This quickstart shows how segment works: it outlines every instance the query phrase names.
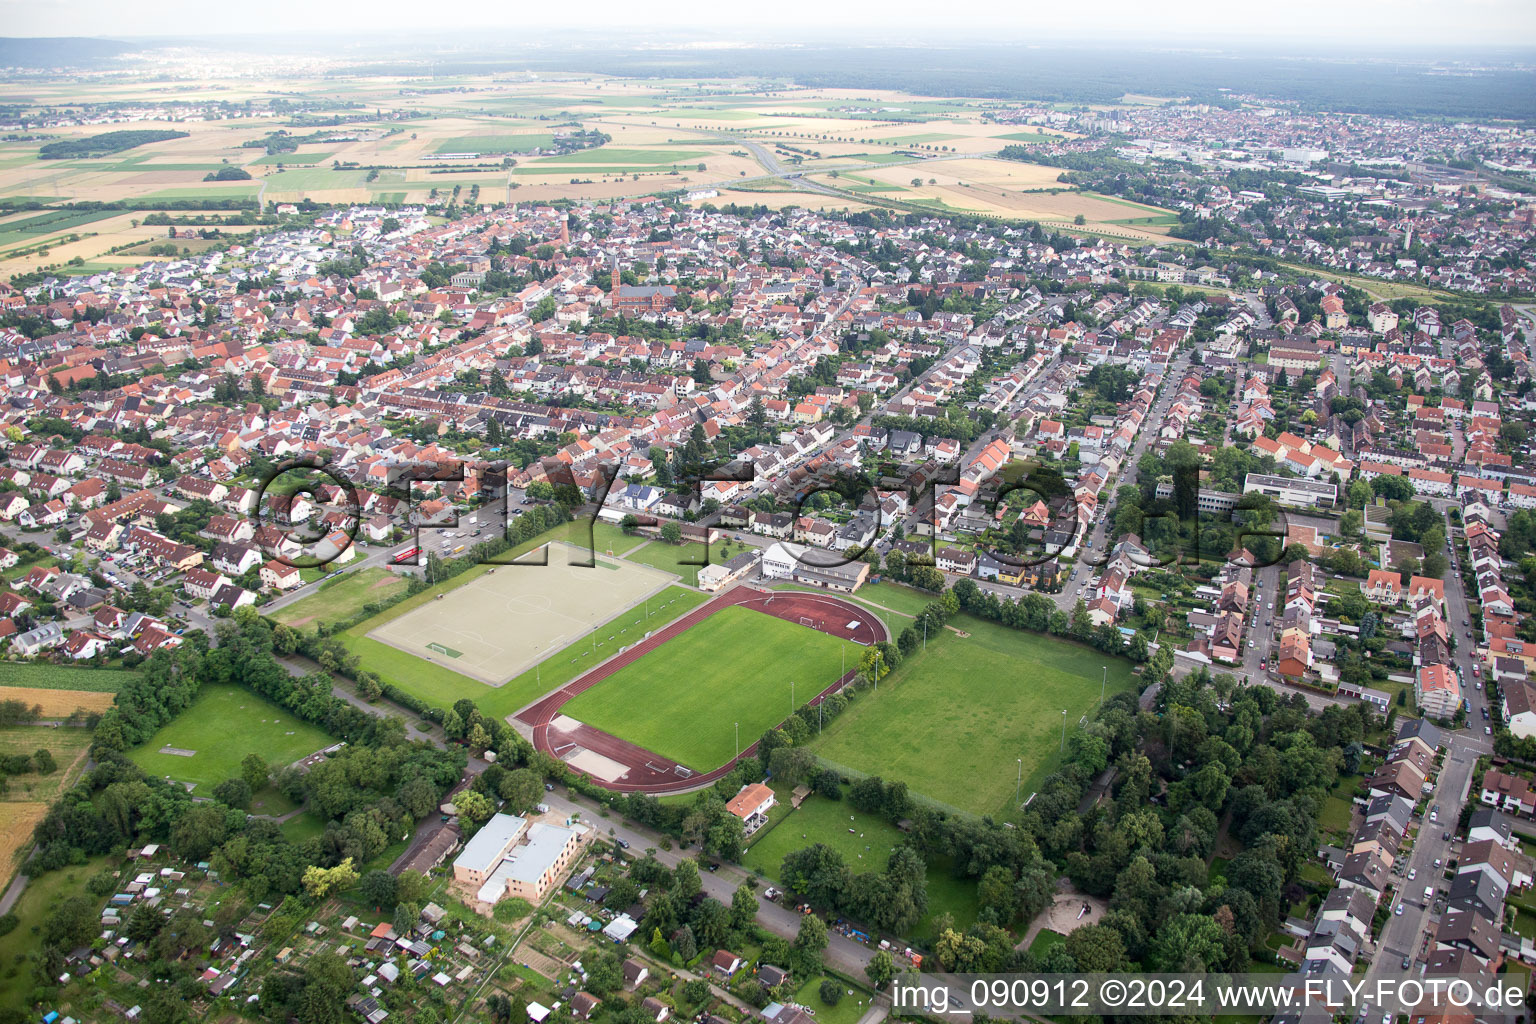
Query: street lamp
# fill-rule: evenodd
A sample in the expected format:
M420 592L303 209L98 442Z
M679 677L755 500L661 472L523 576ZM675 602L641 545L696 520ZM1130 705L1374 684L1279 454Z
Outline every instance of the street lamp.
M1067 709L1062 709L1062 735L1060 752L1064 754L1064 747L1066 723Z
M1101 682L1101 696L1100 703L1102 705L1107 687L1107 664L1103 666L1103 678Z
M1022 758L1016 758L1018 768L1016 786L1016 797L1015 804L1018 805L1021 795L1022 773Z
M739 749L739 722L734 723L735 729L735 739L736 757L739 757L740 750Z

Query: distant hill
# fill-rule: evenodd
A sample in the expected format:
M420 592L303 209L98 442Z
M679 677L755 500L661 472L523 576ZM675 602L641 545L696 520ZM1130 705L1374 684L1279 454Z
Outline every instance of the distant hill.
M0 37L0 67L21 67L36 68L59 67L84 67L100 64L142 47L121 41L80 37Z

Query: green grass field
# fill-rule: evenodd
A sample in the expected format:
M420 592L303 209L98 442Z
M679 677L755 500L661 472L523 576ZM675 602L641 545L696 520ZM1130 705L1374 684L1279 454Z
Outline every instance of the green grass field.
M148 773L196 784L194 792L204 796L216 784L239 774L240 761L249 753L256 752L277 769L332 744L334 740L323 731L237 686L205 685L192 705L128 755ZM193 757L158 753L165 746L197 751Z
M1009 816L1022 760L1024 798L1058 765L1064 708L1068 731L1095 707L1100 697L1102 666L1109 666L1107 696L1134 686L1129 663L1063 640L1015 630L963 615L951 620L954 627L972 634L964 639L948 630L906 659L876 693L862 694L813 747L818 755L855 770L906 782L914 791L968 812Z
M289 625L297 623L306 625L315 620L344 621L360 613L365 605L387 599L402 592L406 586L405 577L395 574L385 567L371 567L347 574L330 581L319 590L271 614L277 622Z
M747 850L742 862L744 867L777 881L785 855L819 842L837 850L853 873L884 870L889 855L904 837L896 828L877 816L855 811L848 804L813 796L768 831ZM933 919L947 912L953 916L957 927L963 930L975 922L978 911L975 882L952 876L947 858L930 860L927 875L929 908L927 916L914 928L914 938L930 934Z
M703 772L730 761L736 750L735 722L743 749L837 677L845 664L856 665L862 648L823 633L746 608L730 607L717 613L573 699L563 713Z
M811 979L801 986L795 997L797 1002L813 1010L817 1024L856 1024L868 1010L871 993L861 988L853 988L850 995L850 986L845 982L838 982L844 994L835 1006L828 1004L821 999L820 986L827 976L820 975Z
M37 663L24 664L0 661L0 686L26 687L103 692L116 692L131 674L127 669L95 669ZM0 690L0 700L5 694Z
M709 557L719 550L719 545L708 547L700 542L686 542L675 546L661 540L653 540L628 555L628 560L636 562L676 574L689 586L697 585L698 564L683 564L687 562L702 563L706 561L719 561Z

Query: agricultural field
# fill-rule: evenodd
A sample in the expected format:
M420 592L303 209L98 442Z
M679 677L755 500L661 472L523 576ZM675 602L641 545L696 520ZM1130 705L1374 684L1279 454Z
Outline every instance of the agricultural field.
M96 669L38 663L0 662L0 687L28 687L44 689L96 691L111 693L116 691L130 674L128 669ZM0 689L0 700L7 695Z
M25 773L9 778L0 801L52 803L75 780L85 763L85 757L92 740L92 731L83 727L25 725L0 727L0 753L11 755L31 755L40 749L48 749L58 768L49 774Z
M864 170L814 176L816 180L835 187L949 209L1004 217L1030 219L1061 228L1073 228L1079 214L1086 220L1081 229L1133 241L1166 240L1165 228L1178 221L1169 211L1077 189L1059 182L1060 168L985 157L968 157L961 159L932 160Z
M0 700L20 700L29 707L39 707L41 717L46 720L67 718L76 712L103 712L110 707L115 699L114 692L73 689L55 689L7 685L0 689Z
M307 596L269 614L278 623L294 627L308 626L319 621L345 621L361 613L366 605L388 599L404 591L407 585L405 578L383 567L370 567L335 578Z
M788 189L744 196L733 186L781 188L744 146L746 140L812 151L819 157L799 153L807 173L907 162L912 156L985 156L1007 145L1056 136L987 120L997 103L850 90L779 87L770 92L726 91L703 98L685 82L580 78L517 81L454 75L455 90L417 92L414 79L382 76L358 83L309 78L209 79L196 84L232 101L284 95L329 95L406 115L334 136L293 126L280 117L178 123L186 135L95 158L39 160L40 140L0 142L0 198L54 203L128 200L144 205L200 199L404 203L425 201L434 189L479 186L486 200L606 199L709 186L722 191L716 202L858 210L868 208L855 200ZM47 267L82 275L134 265L146 257L132 246L164 237L163 230L142 226L143 212L37 210L0 225L0 277ZM155 90L129 83L39 83L29 97L33 103L153 101ZM1014 198L991 195L979 180L966 196L919 190L909 196L900 178L863 185L930 206L1024 215ZM537 156L561 132L603 131L612 140L602 147L556 156ZM296 151L268 153L259 140L285 130L300 143ZM228 165L250 171L251 181L204 182L204 176ZM49 142L99 135L95 125L50 133ZM484 153L486 158L457 166L431 158L453 152ZM1157 235L1153 224L1113 227L1125 238ZM1050 209L1045 213L1069 219L1079 211ZM512 154L517 166L502 168L500 155Z
M962 614L950 624L971 635L962 637L947 629L909 657L872 693L864 694L813 743L816 754L854 770L906 782L916 792L964 811L1007 818L1012 811L1016 789L1024 799L1058 764L1063 722L1070 732L1099 702L1104 665L1108 668L1106 696L1135 686L1129 663L1062 640L1014 630Z
M236 685L205 685L191 706L130 753L129 757L149 774L188 784L193 793L204 796L214 785L240 774L240 762L248 753L258 753L276 770L335 743L325 732Z
M746 608L728 606L570 700L561 713L698 770L709 771L735 757L736 723L743 748L837 678L849 663L855 664L863 648L809 628Z
M855 811L845 803L812 796L753 843L743 857L743 866L777 882L785 855L819 842L837 851L854 873L884 870L889 855L904 838L894 826L874 815ZM933 920L945 913L952 914L958 928L963 930L975 922L978 910L975 882L952 876L946 858L933 859L927 872L929 912L913 931L914 938L930 935Z

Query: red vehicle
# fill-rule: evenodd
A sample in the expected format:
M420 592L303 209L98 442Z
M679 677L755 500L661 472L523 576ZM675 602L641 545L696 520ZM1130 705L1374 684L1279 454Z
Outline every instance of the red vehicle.
M414 563L420 551L419 547L410 547L395 554L392 560L393 564L401 564Z

